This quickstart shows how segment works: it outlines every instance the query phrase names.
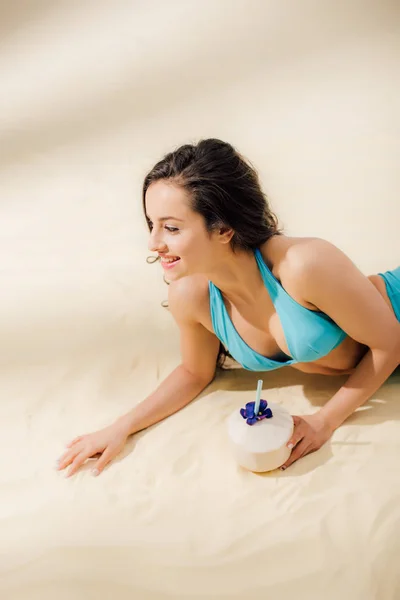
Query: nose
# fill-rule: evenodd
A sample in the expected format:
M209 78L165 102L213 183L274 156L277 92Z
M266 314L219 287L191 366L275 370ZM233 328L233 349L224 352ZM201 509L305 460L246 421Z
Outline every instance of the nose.
M160 252L165 251L166 247L166 243L162 240L162 236L159 233L157 234L154 229L153 230L150 234L149 238L148 247L149 251L154 252Z

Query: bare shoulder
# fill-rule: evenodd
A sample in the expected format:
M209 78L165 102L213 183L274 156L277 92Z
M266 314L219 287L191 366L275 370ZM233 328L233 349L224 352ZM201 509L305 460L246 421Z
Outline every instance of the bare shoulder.
M260 249L264 259L275 275L290 277L296 278L303 275L311 269L319 265L325 265L327 260L330 263L339 264L344 262L351 262L344 252L332 243L324 239L315 237L298 237L276 236L276 239L272 239L262 246Z
M173 282L169 286L169 290L168 297L169 307L174 318L178 322L189 321L202 323L209 310L209 287L207 278L203 275L196 274L194 275L189 275Z
M307 286L308 282L318 276L319 271L329 269L332 274L335 270L339 272L353 263L345 253L332 243L324 239L315 237L291 237L281 236L281 239L272 240L262 248L263 257L275 276L289 293L298 300L312 308L315 306L306 300L307 296Z
M332 243L324 239L318 238L297 238L302 241L292 244L287 253L285 262L288 269L292 272L295 277L303 276L320 267L328 266L332 267L336 266L340 268L344 263L351 263L350 259L345 253Z

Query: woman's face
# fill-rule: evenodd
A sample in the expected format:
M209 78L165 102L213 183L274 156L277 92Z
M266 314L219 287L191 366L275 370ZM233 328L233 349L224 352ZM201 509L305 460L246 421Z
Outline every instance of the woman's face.
M169 181L160 180L151 184L147 190L145 198L146 214L151 226L151 232L148 246L150 251L159 254L167 281L172 281L187 275L197 273L209 273L212 269L213 262L215 263L216 254L221 246L216 239L216 235L207 233L203 217L192 210L185 190Z

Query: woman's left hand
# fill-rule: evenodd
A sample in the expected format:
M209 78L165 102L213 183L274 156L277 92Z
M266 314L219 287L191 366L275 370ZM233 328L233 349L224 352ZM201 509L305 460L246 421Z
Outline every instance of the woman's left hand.
M321 414L318 412L312 415L298 416L293 416L294 426L293 434L287 444L288 448L293 448L290 456L286 462L280 467L282 471L300 458L319 449L331 436L334 430L326 421Z

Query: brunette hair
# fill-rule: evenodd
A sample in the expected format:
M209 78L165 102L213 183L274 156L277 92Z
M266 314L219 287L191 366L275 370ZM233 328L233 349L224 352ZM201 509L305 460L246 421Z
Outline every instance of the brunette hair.
M218 227L227 226L235 232L230 242L233 250L240 249L247 251L256 249L273 236L281 234L277 218L270 208L268 200L261 187L257 171L232 145L218 139L210 138L201 140L196 144L185 144L166 154L150 171L144 179L142 197L144 213L150 230L150 225L146 215L145 198L148 187L158 180L173 180L175 184L182 187L188 194L194 211L202 215L208 232ZM225 357L230 354L221 342L217 366L222 367Z

